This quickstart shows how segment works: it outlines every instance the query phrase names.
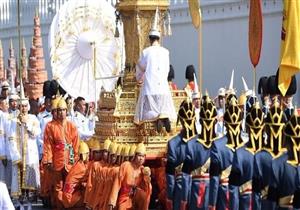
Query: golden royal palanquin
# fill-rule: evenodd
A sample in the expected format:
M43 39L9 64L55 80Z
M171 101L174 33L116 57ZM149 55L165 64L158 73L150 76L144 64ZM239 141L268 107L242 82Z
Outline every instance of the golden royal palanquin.
M147 159L152 159L160 157L165 153L167 141L180 130L180 125L176 125L175 121L172 124L172 130L170 134L164 130L160 133L156 132L155 122L147 122L139 126L135 125L133 122L136 104L139 93L139 86L136 81L135 76L135 65L143 49L149 46L148 35L157 6L160 12L160 27L163 28L163 21L164 15L169 6L169 0L120 0L117 5L117 9L123 22L125 39L126 64L122 87L117 88L111 92L102 92L100 96L100 101L97 113L99 120L96 126L96 136L102 142L108 138L120 143L136 144L143 141L147 147ZM182 90L172 92L174 104L177 110L182 100L186 98L186 93Z

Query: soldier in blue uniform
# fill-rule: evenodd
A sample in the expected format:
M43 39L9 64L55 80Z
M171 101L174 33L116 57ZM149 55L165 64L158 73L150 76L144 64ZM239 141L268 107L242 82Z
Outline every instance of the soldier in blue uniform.
M222 210L228 208L229 200L229 193L231 197L237 196L237 187L230 185L228 185L229 175L231 171L232 162L235 149L241 146L243 142L240 136L241 124L243 117L242 111L240 109L237 104L236 97L232 96L229 104L224 114L224 120L227 131L227 134L223 137L214 141L211 150L210 181L209 208L212 209Z
M182 173L183 171L182 187L182 191L181 210L186 210L188 204L189 210L202 210L208 209L209 185L209 177L210 155L210 150L212 142L217 136L214 128L217 121L217 111L215 106L212 100L207 95L203 97L200 111L200 115L201 133L197 136L188 142L187 146L186 157L183 166ZM189 193L190 191L190 199L188 202Z
M265 186L263 190L267 189L267 199L273 202L273 205L271 205L270 209L274 209L274 202L277 203L279 199L279 195L278 186L279 188L278 182L280 169L281 167L287 159L287 150L283 144L283 131L286 121L286 117L284 113L280 107L280 104L276 96L275 98L273 107L271 107L265 119L265 127L267 136L267 140L264 146L264 150L266 150L272 157L271 167L270 171L266 171L266 174L262 174L269 177L269 183Z
M252 209L252 187L253 165L253 161L255 153L260 150L262 146L262 142L264 125L264 115L262 111L259 106L259 102L255 102L246 117L246 129L249 135L249 139L246 144L236 149L233 160L231 173L229 177L229 184L231 185L238 186L238 197L232 197L230 202L232 203L233 209L239 209L241 210Z
M182 180L182 169L183 163L186 157L186 148L188 141L196 136L195 123L195 114L194 107L191 101L187 99L181 103L178 114L178 120L181 122L182 128L181 132L170 140L169 141L167 147L168 151L167 152L166 177L167 185L167 210L179 210L181 202Z

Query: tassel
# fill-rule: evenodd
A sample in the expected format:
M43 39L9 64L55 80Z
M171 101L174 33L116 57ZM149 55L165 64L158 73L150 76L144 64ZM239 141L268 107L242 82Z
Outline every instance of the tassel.
M166 36L167 36L168 33L166 23L167 22L165 18L163 20L163 35Z
M142 35L141 34L140 20L140 18L138 12L136 14L137 30L138 36Z
M170 11L168 11L168 16L167 14L168 22L168 31L167 35L170 36L172 35L171 22L171 18Z

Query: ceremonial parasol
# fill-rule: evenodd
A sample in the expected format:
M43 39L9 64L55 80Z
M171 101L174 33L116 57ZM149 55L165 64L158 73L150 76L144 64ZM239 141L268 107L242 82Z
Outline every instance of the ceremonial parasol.
M116 25L115 9L111 4L106 1L92 0L86 0L82 1L72 0L64 4L55 16L52 22L49 34L49 47L53 77L67 93L73 97L81 96L85 98L87 102L98 101L101 90L112 91L122 71L125 59L124 48L124 40L122 27L119 27L119 37L114 37Z

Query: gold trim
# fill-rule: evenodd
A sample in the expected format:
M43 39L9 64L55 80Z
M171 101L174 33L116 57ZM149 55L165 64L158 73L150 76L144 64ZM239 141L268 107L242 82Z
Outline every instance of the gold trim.
M268 184L267 186L264 187L261 191L261 195L262 199L267 199L268 192L269 188Z
M227 168L221 172L220 180L221 178L221 180L226 179L228 178L231 172L232 166L233 165L228 166Z
M247 191L252 191L252 180L250 180L240 186L239 189L240 194L243 194Z
M284 196L286 197L279 198L279 206L282 207L292 207L294 195L290 195L288 196Z
M206 162L201 166L196 169L194 169L191 173L192 176L201 175L205 174L206 172L207 174L210 166L211 159L209 157Z

